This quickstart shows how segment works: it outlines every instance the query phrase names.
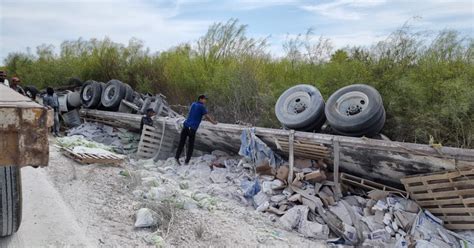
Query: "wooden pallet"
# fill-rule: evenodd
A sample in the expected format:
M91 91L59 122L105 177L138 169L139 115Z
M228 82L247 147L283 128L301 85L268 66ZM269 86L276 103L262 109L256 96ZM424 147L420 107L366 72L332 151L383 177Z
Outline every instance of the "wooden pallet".
M399 194L404 196L408 196L408 193L405 191L385 185L375 182L362 178L344 173L341 173L340 179L343 184L351 185L359 187L368 190L379 190L393 192L399 193Z
M108 154L106 155L102 154L80 153L76 153L70 148L62 148L63 153L68 157L82 164L93 164L91 163L108 164L118 165L120 164L124 161L124 157L113 154Z
M322 159L326 159L331 157L331 153L327 147L321 144L317 144L300 141L295 141L293 145L294 155L297 157L301 156L315 160ZM279 150L285 152L289 152L289 144L288 139L275 139L275 144Z
M167 132L159 127L155 128L155 127L145 125L143 129L138 148L137 156L142 159L149 159L158 156L159 159L163 159L169 157L174 150L176 146L175 142L176 138L174 133ZM164 132L164 136L162 140L162 138Z
M474 229L474 168L444 172L425 174L406 177L400 180L410 194L410 197L415 200L418 204L440 218L445 222L445 226L450 229Z

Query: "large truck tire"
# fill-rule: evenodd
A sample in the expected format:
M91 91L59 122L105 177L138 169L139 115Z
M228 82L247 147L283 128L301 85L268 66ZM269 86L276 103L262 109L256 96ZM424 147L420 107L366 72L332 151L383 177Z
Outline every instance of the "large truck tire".
M373 135L381 130L385 121L385 110L383 106L382 97L376 89L370 86L362 84L355 84L341 88L331 95L326 103L325 112L328 124L339 134L345 134L351 136Z
M132 102L134 98L134 93L135 93L131 86L128 84L124 83L124 85L126 89L125 97L124 99L129 102Z
M21 178L20 167L16 166L7 166L3 167L0 167L0 202L1 200L0 209L0 237L3 237L11 235L16 232L19 228L21 222L22 216L22 195Z
M101 102L103 106L111 110L117 110L121 102L125 97L127 92L127 87L121 81L114 79L113 79L108 82L107 83L105 88L103 92L102 93Z
M332 129L333 133L334 134L346 136L359 137L365 136L366 137L372 138L378 135L379 133L382 129L385 123L386 118L386 114L383 110L381 117L374 123L370 126L358 131L352 132L346 132L340 131L336 129Z
M299 130L304 130L310 127L314 127L315 123L320 123L324 124L324 115L325 103L321 94L318 89L311 85L301 84L292 87L285 91L279 98L275 106L275 113L277 118L284 127ZM319 129L319 124L314 128Z
M101 83L99 83L93 80L87 80L82 86L80 95L82 104L85 108L96 108L100 103L103 89L101 85Z

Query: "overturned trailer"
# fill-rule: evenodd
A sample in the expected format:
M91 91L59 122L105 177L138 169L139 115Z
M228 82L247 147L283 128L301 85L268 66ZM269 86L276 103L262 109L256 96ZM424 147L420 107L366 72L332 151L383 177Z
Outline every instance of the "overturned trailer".
M301 132L296 131L294 135L293 149L295 157L311 159L325 159L332 164L336 157L341 171L345 171L378 181L382 181L399 185L400 179L408 175L474 167L474 150L448 147L433 147L428 145L371 139L367 138L357 138L317 133ZM240 138L243 130L250 127L241 125L227 124L214 125L204 121L198 130L195 147L200 150L211 151L217 149L237 153L240 147ZM87 120L101 122L106 124L139 130L141 115L84 109L79 113ZM157 134L163 136L163 144L159 147L164 147L158 157L165 157L170 156L176 144L179 133L179 126L183 119L159 117L155 121ZM287 157L289 153L289 137L291 131L287 130L254 127L256 135L282 156Z

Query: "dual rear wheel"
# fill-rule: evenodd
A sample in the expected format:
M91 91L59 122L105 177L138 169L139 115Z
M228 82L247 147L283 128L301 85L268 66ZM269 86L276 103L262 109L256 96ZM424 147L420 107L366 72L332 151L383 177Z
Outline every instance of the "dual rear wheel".
M283 93L279 98L275 106L275 112L278 119L285 128L303 131L319 131L326 121L329 126L332 133L347 136L353 136L357 137L364 136L371 137L379 133L384 126L386 115L381 96L377 90L370 86L362 84L349 85L338 90L330 96L326 103L318 89L310 85L301 84L290 88Z

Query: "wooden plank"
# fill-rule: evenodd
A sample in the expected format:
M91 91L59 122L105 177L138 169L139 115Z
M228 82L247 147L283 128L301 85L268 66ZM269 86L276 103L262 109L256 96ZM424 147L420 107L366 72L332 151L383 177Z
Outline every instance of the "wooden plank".
M325 150L329 150L329 149L321 144L302 143L301 143L295 142L294 146L297 147L311 149ZM277 139L280 144L284 145L288 145L288 142L284 140Z
M470 224L474 224L474 216L467 215L465 216L439 216L443 221L448 222L454 222L452 221L458 222L462 222L466 223L471 222Z
M446 224L444 225L447 229L454 230L473 230L474 228L474 224Z
M301 154L316 154L324 156L329 157L330 153L329 151L325 151L311 150L303 150L296 147L293 147L294 152L297 152ZM281 148L282 148L281 150L286 152L289 151L289 147L285 146L282 145Z
M408 195L409 194L405 191L388 186L365 179L352 175L350 175L346 173L341 173L340 179L342 183L350 184L364 188L368 190L378 190L389 191L398 192L404 195Z
M294 149L294 155L303 156L317 156L323 158L329 158L330 156L330 154L323 154L312 152L302 152Z
M155 153L158 151L155 149L144 147L140 147L140 151L146 151L151 153Z
M289 145L289 168L288 181L287 179L288 184L292 184L293 180L294 158L294 152L293 148L294 136L295 131L294 130L290 130L288 141Z
M153 154L150 154L141 152L137 152L137 156L143 159L149 159L153 157Z
M339 200L342 196L341 190L339 182L339 160L340 156L339 143L336 139L335 141L333 150L333 156L334 160L333 161L333 180L335 184L336 190L336 195L335 193L336 199L337 200Z
M465 187L472 186L474 189L474 179L473 181L463 180L465 181L460 181L441 183L437 183L425 185L415 186L410 186L408 190L410 192L427 191L425 190L432 189L450 188L459 187ZM453 189L446 189L446 191L451 190Z
M417 200L416 202L421 206L430 206L441 205L439 206L448 205L459 204L463 204L463 200L461 198L457 197L456 197L452 199L439 200L441 199L433 200L435 199L425 200Z
M450 172L443 171L445 172L430 173L417 175L404 177L405 178L399 179L401 180L403 184L408 184L418 182L420 181L420 178L426 178L426 180L437 180L453 178L459 177L461 176L474 175L474 169L468 169L466 170L458 170Z
M462 190L441 192L423 193L419 194L411 194L412 198L416 200L423 199L440 198L453 196L455 193L459 195L474 195L474 189L466 189Z
M444 207L442 208L429 208L429 210L431 213L438 214L447 213L445 214L454 213L462 214L469 213L474 213L474 207L467 207L469 208L461 207L456 207L452 208Z

